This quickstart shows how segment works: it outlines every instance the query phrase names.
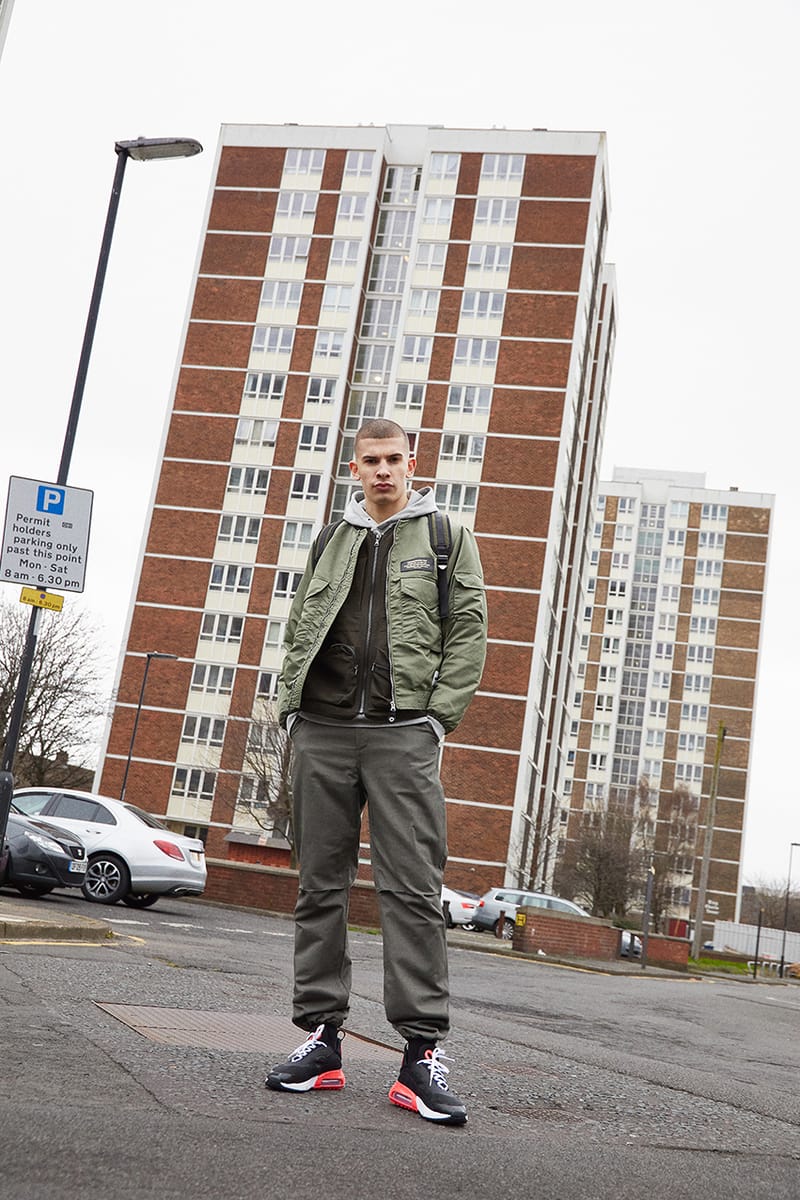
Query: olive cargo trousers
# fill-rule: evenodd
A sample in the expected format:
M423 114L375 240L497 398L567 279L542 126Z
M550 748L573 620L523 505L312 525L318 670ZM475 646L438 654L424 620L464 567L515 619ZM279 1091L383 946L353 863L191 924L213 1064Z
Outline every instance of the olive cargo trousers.
M449 998L446 931L441 906L441 883L447 855L445 803L438 771L438 738L430 723L384 727L328 726L297 718L292 725L294 821L300 880L295 916L294 998L293 1022L307 1031L326 1021L341 1026L349 1013L351 966L347 935L349 892L357 874L362 808L368 808L372 870L379 902L383 940L384 1002L387 1019L405 1040L416 1036L440 1041L449 1031Z

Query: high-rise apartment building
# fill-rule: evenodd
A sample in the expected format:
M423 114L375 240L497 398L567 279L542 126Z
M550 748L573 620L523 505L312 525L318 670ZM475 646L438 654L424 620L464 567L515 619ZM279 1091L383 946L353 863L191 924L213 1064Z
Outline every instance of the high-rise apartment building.
M710 801L715 800L705 919L735 920L746 804L773 496L706 488L704 475L616 469L611 482L601 482L594 515L572 694L571 739L561 778L560 858L567 860L587 821L610 806L629 808L643 846L655 855L662 891L658 899L666 917L685 921L694 916Z
M258 785L243 758L242 729L274 699L285 619L314 534L347 502L354 431L367 416L391 417L409 430L418 461L416 486L434 485L440 506L474 530L486 573L490 645L482 684L465 719L443 747L442 776L448 802L450 881L477 891L506 878L543 877L552 845L546 831L560 809L559 776L569 725L569 663L579 628L580 566L586 555L615 328L613 274L604 263L608 213L605 140L603 134L397 126L343 128L286 126L223 127L194 288L119 675L117 700L99 783L103 791L117 792L130 753L126 797L207 838L209 857L262 853L239 843L256 832L251 809ZM178 655L177 662L145 658L150 651Z

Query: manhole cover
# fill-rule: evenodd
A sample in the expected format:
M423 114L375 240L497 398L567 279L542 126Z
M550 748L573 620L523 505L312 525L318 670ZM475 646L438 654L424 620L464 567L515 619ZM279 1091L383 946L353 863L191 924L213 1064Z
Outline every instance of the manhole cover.
M95 1002L97 1007L148 1039L166 1045L265 1053L287 1052L302 1041L302 1032L287 1019L274 1016L231 1012L127 1005ZM374 1041L347 1030L347 1059L354 1061L362 1059L396 1062L401 1050Z

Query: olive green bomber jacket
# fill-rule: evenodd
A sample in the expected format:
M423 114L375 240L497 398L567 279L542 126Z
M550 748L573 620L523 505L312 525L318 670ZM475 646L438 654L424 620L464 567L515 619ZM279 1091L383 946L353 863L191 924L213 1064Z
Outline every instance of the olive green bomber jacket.
M393 701L392 710L425 710L449 732L458 725L481 679L486 651L486 607L482 570L475 540L470 531L452 523L452 546L448 563L449 614L443 625L440 621L435 556L431 548L428 521L424 516L398 522L389 558L386 591L388 635ZM305 677L347 595L353 579L357 555L368 530L343 522L328 542L315 568L312 551L290 610L284 638L284 656L279 680L278 713L283 726L289 713L299 711Z

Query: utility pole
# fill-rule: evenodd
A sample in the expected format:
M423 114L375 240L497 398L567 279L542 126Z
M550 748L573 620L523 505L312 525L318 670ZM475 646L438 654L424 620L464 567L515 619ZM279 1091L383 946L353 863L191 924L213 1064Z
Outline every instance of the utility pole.
M715 822L719 771L722 748L727 729L721 721L718 728L712 776L707 808L702 862L696 902L694 935L692 949L692 958L699 959L702 950L703 940L703 920L705 909L713 833Z

